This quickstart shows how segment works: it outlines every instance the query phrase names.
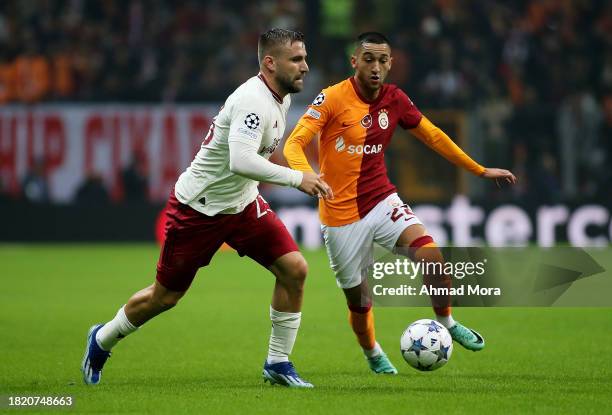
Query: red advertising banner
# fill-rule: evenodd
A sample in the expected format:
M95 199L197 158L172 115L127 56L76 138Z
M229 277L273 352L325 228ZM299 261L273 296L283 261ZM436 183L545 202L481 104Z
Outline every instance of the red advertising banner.
M216 104L198 107L130 106L46 106L30 108L4 108L0 110L0 179L6 192L13 193L19 191L21 180L38 160L44 160L50 186L51 199L56 202L70 202L78 186L89 173L102 176L112 197L116 199L121 197L120 173L136 155L141 157L148 173L151 200L163 200L177 177L188 165L197 151L213 117L220 108Z

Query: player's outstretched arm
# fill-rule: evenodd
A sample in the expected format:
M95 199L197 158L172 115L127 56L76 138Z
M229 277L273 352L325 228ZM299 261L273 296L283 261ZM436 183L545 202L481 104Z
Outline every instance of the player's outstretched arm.
M333 199L333 194L331 187L322 179L323 174L317 175L309 164L305 153L305 149L312 140L316 134L312 132L307 128L298 123L284 145L283 153L290 167L296 170L302 171L304 175L303 181L298 189L312 196L320 196L327 199Z
M485 172L485 168L472 159L458 146L439 128L429 121L424 115L417 126L410 130L419 140L451 162L458 166L462 167L480 177Z
M253 146L240 141L229 140L229 167L231 172L257 181L299 188L303 180L303 173L286 167L275 164L261 156L257 152L257 148Z
M418 126L410 130L413 134L428 146L448 160L459 166L464 168L476 175L481 177L495 180L499 187L499 179L511 184L516 183L517 179L512 172L508 170L495 168L485 168L472 159L459 147L440 129L423 116Z
M294 187L312 196L320 196L326 198L332 196L330 187L322 180L320 176L312 172L302 172L282 166L273 163L258 154L257 150L254 146L238 141L229 140L230 159L229 168L234 173L257 181L281 185Z
M290 167L296 170L314 172L308 161L305 153L305 149L312 140L316 134L312 132L307 128L298 123L286 141L283 149L283 153Z

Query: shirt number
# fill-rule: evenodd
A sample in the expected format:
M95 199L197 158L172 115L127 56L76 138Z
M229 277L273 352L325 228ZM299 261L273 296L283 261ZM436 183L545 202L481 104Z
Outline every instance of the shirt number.
M395 207L393 210L390 215L390 219L394 222L396 222L403 217L405 221L407 221L414 217L414 213L409 209L407 205L401 205L403 206Z
M204 139L202 143L202 146L205 146L209 144L213 137L214 130L215 126L215 119L217 118L215 115L212 122L207 134Z
M265 201L261 195L258 195L256 199L257 215L257 219L261 218L263 216L272 211L269 207L268 203Z

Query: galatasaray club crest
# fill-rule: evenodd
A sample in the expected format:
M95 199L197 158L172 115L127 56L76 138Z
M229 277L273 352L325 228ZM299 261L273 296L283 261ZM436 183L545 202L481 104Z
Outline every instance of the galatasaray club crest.
M378 118L378 123L380 127L380 128L384 130L388 128L389 125L388 112L386 109L382 109L379 111Z
M361 125L366 129L371 127L372 125L372 118L371 114L368 114L364 116L361 121Z

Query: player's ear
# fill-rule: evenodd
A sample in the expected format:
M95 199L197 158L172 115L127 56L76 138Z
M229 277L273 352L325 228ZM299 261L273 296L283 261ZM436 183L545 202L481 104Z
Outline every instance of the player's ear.
M390 69L391 69L393 61L393 57L389 57L389 62L388 60L389 68Z
M353 69L356 69L357 67L357 59L355 55L352 55L351 58L351 65Z
M271 72L274 72L276 68L275 62L273 57L269 55L266 55L263 60L262 65Z

